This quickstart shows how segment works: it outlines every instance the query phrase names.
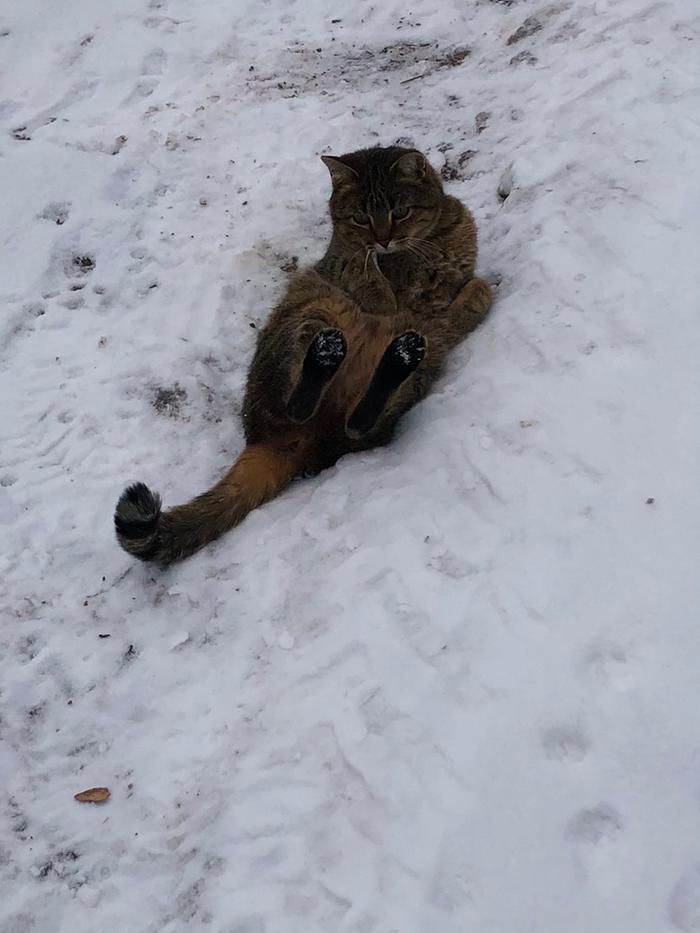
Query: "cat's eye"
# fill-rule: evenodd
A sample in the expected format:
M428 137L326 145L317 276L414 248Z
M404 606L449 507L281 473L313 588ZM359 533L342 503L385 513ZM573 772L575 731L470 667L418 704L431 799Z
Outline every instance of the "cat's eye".
M353 215L352 218L353 223L360 226L368 226L370 221L369 217L366 213L358 212Z
M409 216L411 212L411 208L403 206L405 207L397 207L392 210L392 215L393 219L399 222L405 220Z

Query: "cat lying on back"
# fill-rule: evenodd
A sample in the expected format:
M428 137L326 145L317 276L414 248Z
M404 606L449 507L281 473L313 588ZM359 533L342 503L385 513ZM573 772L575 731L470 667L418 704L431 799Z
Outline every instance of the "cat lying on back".
M331 215L334 230L326 254L315 267L296 274L260 334L248 378L243 414L247 446L227 473L213 487L186 504L162 512L160 498L140 482L125 489L114 514L117 537L124 550L143 560L166 564L188 556L240 522L253 509L278 494L295 476L321 471L348 453L388 442L402 414L427 394L448 352L479 324L492 304L489 283L474 276L477 251L476 228L470 212L456 198L445 195L439 177L420 152L394 147L362 150L339 157L322 157L332 176Z

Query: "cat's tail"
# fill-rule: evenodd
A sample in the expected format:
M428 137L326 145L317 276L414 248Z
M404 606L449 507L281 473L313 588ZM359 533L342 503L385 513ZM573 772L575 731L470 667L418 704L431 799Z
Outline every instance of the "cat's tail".
M130 554L144 561L151 561L165 565L187 557L239 523L252 510L272 498L290 482L299 470L298 457L292 449L264 444L253 444L245 449L225 476L213 487L188 503L162 512L160 497L141 482L129 486L118 501L114 517L116 535L121 546Z

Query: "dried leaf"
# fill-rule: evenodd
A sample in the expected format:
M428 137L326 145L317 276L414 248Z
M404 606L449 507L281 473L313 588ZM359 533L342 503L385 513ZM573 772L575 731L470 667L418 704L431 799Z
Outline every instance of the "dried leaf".
M101 803L105 802L110 796L110 790L105 787L94 787L75 794L75 799L80 802Z

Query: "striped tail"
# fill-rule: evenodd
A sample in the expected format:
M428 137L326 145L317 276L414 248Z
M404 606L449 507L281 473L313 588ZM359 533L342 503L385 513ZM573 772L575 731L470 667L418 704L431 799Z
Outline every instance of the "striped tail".
M298 460L290 450L263 444L256 444L247 447L224 477L213 487L188 503L162 512L160 497L142 483L131 485L123 493L116 506L114 520L117 539L124 550L136 558L165 565L187 557L235 526L252 510L276 496L293 478L299 470Z

